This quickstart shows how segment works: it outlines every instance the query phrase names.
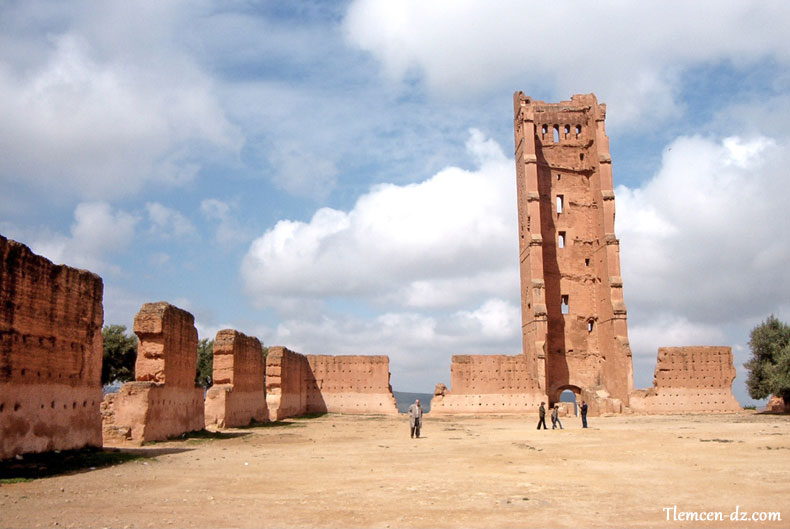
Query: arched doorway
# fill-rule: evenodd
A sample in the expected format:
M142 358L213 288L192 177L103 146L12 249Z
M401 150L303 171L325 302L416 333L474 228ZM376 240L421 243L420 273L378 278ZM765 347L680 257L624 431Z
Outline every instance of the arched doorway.
M573 412L575 416L578 416L579 410L579 398L581 391L580 387L569 385L557 388L554 395L553 403L560 402L567 402L573 404Z

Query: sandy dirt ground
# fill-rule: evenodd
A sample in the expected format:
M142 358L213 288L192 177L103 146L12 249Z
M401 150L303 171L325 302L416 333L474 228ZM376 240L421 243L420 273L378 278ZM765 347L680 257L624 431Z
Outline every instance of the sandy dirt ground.
M422 439L409 439L408 419L330 414L310 419L289 420L280 425L234 430L239 436L225 439L192 439L148 445L140 449L147 457L120 465L74 474L0 486L0 526L5 527L377 527L790 527L790 417L745 413L732 415L630 416L590 418L591 429L582 429L576 418L564 419L565 430L536 431L536 417L503 416L482 418L426 416ZM681 521L664 509L675 506L678 512L722 512L721 521ZM739 519L759 512L781 514L781 520L752 522ZM739 521L729 519L737 507Z

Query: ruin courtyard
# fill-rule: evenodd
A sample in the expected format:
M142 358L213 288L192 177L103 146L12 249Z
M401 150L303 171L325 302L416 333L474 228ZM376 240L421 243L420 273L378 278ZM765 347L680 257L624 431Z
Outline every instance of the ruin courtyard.
M157 443L129 450L145 456L127 463L73 474L0 486L1 527L378 527L786 527L790 494L790 425L785 416L744 412L736 414L611 416L595 418L584 431L576 418L563 418L564 431L536 431L533 416L427 416L421 440L409 439L407 417L331 414L305 419L290 419L272 426L227 430L228 438L198 438ZM724 522L673 522L662 509L676 506L680 512L723 512ZM740 512L781 512L782 521L731 522L728 518L737 506Z
M143 303L132 328L139 341L134 377L115 394L103 395L101 383L104 282L96 273L50 262L21 243L0 236L0 383L0 527L620 527L690 526L709 521L736 526L787 527L790 510L790 425L786 415L743 410L731 393L735 372L731 347L714 343L659 348L653 388L635 389L617 239L614 232L614 195L604 106L591 93L558 103L537 102L519 92L513 95L521 282L522 352L512 355L453 355L450 387L437 383L420 439L407 437L408 418L399 413L390 382L390 358L385 355L306 355L279 344L264 349L260 340L234 328L217 331L213 352L213 386L206 391L196 383L198 335L194 315L165 301ZM37 455L49 453L49 465L69 450L120 456L110 464L86 464L36 480ZM536 431L538 406L561 404L562 430ZM563 390L589 405L590 428L582 429L573 402L559 402Z

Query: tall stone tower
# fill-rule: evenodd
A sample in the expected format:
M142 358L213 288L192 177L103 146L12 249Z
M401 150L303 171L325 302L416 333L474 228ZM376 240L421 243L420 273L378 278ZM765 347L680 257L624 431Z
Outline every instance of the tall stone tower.
M615 208L609 143L604 124L606 108L593 94L575 95L568 101L550 104L534 100L517 91L514 96L515 157L517 168L523 351L534 367L540 387L554 403L564 389L570 389L580 395L608 392L608 397L626 404L633 387L633 370L619 262L619 242L614 233Z

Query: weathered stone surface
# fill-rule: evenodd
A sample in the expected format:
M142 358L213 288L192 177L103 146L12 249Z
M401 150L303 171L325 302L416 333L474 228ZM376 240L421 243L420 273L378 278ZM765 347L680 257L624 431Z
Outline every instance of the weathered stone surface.
M765 411L772 412L790 412L790 403L785 403L782 397L777 395L773 395L766 404Z
M270 421L281 420L288 417L297 416L307 413L307 400L308 386L315 386L308 362L305 356L281 346L274 346L269 348L266 363L266 398Z
M197 361L197 331L194 326L194 318L190 313L165 302L145 303L135 318L134 330L139 339L136 367L136 381L125 384L114 398L107 401L103 412L105 434L129 432L130 440L139 443L165 439L191 431L201 430L205 425L204 412L203 388L195 385Z
M332 356L324 355L306 355L312 374L311 380L315 384L307 394L307 412L315 412L389 414L398 414L397 404L392 392L390 383L389 360L387 356L371 356L349 355Z
M351 356L301 355L281 346L269 347L266 365L266 397L270 420L274 421L307 413L324 412L375 414L397 414L397 407L389 383L389 359L385 356Z
M431 402L431 414L467 413L537 413L540 402L548 400L545 395L540 394L533 366L525 355L508 356L504 355L454 355L452 359L451 372L451 391L438 384Z
M514 95L515 133L521 274L523 352L531 365L528 370L536 372L538 393L547 394L551 403L557 402L563 389L572 389L578 396L584 391L605 390L612 398L626 404L633 386L632 358L627 336L626 308L623 300L618 241L614 233L614 197L609 142L604 125L606 108L593 94L574 95L570 101L551 103L536 101L519 92Z
M103 307L103 284L100 277L90 272L54 264L46 258L36 255L26 246L0 236L0 459L26 453L101 445L101 419L100 415Z
M742 409L732 394L732 383L736 375L732 360L731 348L722 346L690 346L686 347L667 347L659 348L653 388L634 391L630 399L630 408L635 411L646 413L730 412L738 411Z
M268 420L265 391L265 365L262 346L258 339L230 329L218 331L215 339L213 351L213 372L214 384L206 393L205 412L206 426L215 426L219 428L248 425L252 420L259 421Z
M165 302L145 303L134 319L134 331L139 339L138 353L135 368L135 377L138 382L148 381L159 383L166 383L171 387L193 388L195 384L198 334L194 324L194 318L190 313Z

